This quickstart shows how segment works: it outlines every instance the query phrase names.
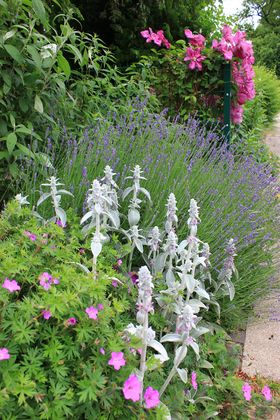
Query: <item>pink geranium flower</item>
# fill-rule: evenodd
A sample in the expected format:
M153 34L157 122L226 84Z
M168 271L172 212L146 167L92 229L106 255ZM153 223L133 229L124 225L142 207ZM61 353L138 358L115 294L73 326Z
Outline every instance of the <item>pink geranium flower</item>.
M204 36L200 34L194 35L191 30L187 29L184 32L186 37L189 39L189 43L194 46L197 47L204 47L205 45L205 38Z
M52 317L52 315L50 311L48 310L43 310L42 313L43 318L47 320L51 317Z
M9 352L7 348L0 348L0 360L6 360L10 358L10 356Z
M109 365L113 366L115 370L119 370L120 368L126 364L126 361L125 361L123 352L112 352L111 354L111 358L108 362L108 366Z
M37 237L36 235L28 231L25 231L23 232L26 237L27 237L32 241L36 241Z
M151 387L150 385L146 390L144 394L145 406L148 409L154 408L160 404L160 399L159 392Z
M18 291L22 288L18 285L17 281L13 280L8 280L10 279L6 278L3 283L2 286L4 288L8 290L9 290L10 293L12 293L16 291Z
M267 401L271 401L272 399L272 394L270 388L266 385L265 385L262 390L262 393Z
M105 355L105 349L104 348L100 348L99 352L103 355Z
M89 318L96 320L98 316L98 309L92 306L91 306L87 308L86 308L85 312L87 313Z
M196 390L198 389L198 385L196 381L197 376L196 372L192 372L191 377L191 381L192 387Z
M69 317L71 318L67 319L66 323L68 324L66 325L74 325L78 322L77 321L75 317Z
M57 225L63 228L67 227L66 226L66 224L63 224L63 223L59 218L56 222Z
M128 400L133 400L131 401L136 402L140 400L141 387L141 383L135 374L133 374L129 376L129 377L124 383L123 390L124 398Z
M45 290L49 290L52 284L59 284L59 280L55 278L53 278L53 276L47 272L43 272L39 277L40 282L39 283Z
M243 390L244 398L247 400L245 401L250 401L251 399L251 387L248 383L244 383L242 387L242 392Z
M97 307L99 311L103 310L104 308L103 304L98 304Z
M201 48L199 48L193 49L192 47L188 47L186 53L186 57L185 55L184 61L190 61L188 68L192 70L196 69L199 71L203 70L202 69L202 63L206 58L206 56L201 55Z

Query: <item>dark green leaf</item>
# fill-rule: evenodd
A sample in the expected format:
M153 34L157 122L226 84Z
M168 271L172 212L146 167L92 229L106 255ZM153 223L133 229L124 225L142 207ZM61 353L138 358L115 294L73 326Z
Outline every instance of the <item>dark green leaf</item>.
M36 15L40 20L43 24L47 23L47 19L46 12L45 8L41 0L32 0L32 7L36 14Z
M17 142L17 137L15 133L11 133L7 136L6 141L6 143L9 154L13 154L12 153Z
M60 69L64 72L67 77L68 79L71 73L71 68L68 62L65 57L61 54L59 54L57 59Z
M44 109L42 101L38 95L35 96L34 109L36 110L40 113L43 113Z
M16 47L10 44L5 44L4 47L10 56L16 61L20 64L22 64L24 62L24 58L23 57L19 51Z

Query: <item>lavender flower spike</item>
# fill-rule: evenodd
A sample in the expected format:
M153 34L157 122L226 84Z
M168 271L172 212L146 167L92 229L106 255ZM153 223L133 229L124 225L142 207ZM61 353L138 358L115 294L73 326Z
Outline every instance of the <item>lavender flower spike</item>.
M224 261L223 267L222 268L219 274L218 279L217 290L219 290L223 285L226 292L229 296L230 300L233 300L235 294L235 290L233 282L231 280L233 273L237 274L237 272L234 263L234 258L237 254L236 253L236 249L235 244L233 239L230 239L225 250L228 255Z

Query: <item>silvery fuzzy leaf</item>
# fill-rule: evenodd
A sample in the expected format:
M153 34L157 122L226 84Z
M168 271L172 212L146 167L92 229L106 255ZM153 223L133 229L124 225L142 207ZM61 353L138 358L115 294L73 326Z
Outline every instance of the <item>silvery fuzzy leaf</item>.
M63 190L58 190L57 193L60 194L64 194L69 195L73 197L75 196L70 192L66 190L62 189Z
M185 358L187 354L187 346L181 346L176 349L174 363L175 366L179 366L180 364ZM182 347L183 349L182 353L181 354Z
M172 420L170 412L167 406L161 402L160 403L156 408L157 418L160 418L162 420Z
M210 300L210 296L209 295L203 288L199 287L198 286L195 290L195 291L198 295L207 299Z
M61 195L56 195L57 204L59 205L61 200Z
M90 223L86 225L81 229L81 231L85 238L87 236L94 227L94 224Z
M138 210L134 209L130 209L128 213L128 219L130 227L133 226L138 225L138 223L140 219L140 214Z
M116 228L119 228L120 226L120 218L118 210L111 210L110 212L115 221L115 223L114 223Z
M142 240L140 240L136 238L135 239L134 237L133 242L138 250L139 250L140 253L143 253L143 245L141 241Z
M200 326L201 327L196 327L196 329L193 329L191 333L191 336L196 339L200 336L209 332L210 331L209 328L204 327Z
M81 268L82 270L88 274L90 273L90 270L84 265L80 263L75 262L71 262L71 264L74 264Z
M199 265L203 265L204 267L206 266L205 261L206 258L204 257L197 257L194 259L194 263L197 267Z
M103 212L103 210L100 204L98 203L97 202L94 206L94 211L95 209L96 214L100 214L99 215Z
M141 187L139 190L141 192L147 197L150 202L151 200L150 193L144 188Z
M182 381L186 384L188 380L188 371L187 373L186 369L182 369L178 368L176 369L179 376Z
M177 343L182 342L182 338L180 334L173 333L169 333L162 337L160 341L163 342L173 342Z
M37 202L37 207L44 201L51 196L51 193L43 193L40 197Z
M195 350L194 351L196 355L197 360L199 360L200 356L199 351L199 347L197 343L193 341L194 342L192 342L188 345L193 348L191 349Z
M34 210L32 210L31 213L32 215L41 220L45 220L44 219L39 213Z
M187 288L188 292L191 294L193 293L196 286L197 282L191 274L182 274L178 273L181 279L183 288Z
M86 221L91 217L93 217L94 213L92 210L88 212L87 212L82 218L80 222L80 224L82 224Z
M174 285L174 284L176 280L174 274L171 268L169 268L166 273L166 282L168 286L170 286Z
M191 299L188 303L192 308L194 313L198 313L200 310L200 308L207 308L205 304L199 300L197 299Z
M110 211L106 212L104 210L103 214L107 216L111 221L116 228L118 227L117 224L118 226L119 219L117 219L116 220L115 215L114 213Z
M134 189L133 187L129 187L125 189L123 193L123 201L127 196L127 195L131 193L131 191L132 193ZM128 178L129 177L125 178L128 179Z
M97 242L97 241L94 237L91 243L91 250L94 257L96 258L98 257L102 250L102 246L101 242Z
M58 207L56 210L56 215L61 221L62 225L66 226L67 217L65 212L62 208Z
M157 273L160 272L162 272L163 268L164 268L167 256L166 252L161 254L159 254L155 260L155 265L154 265L156 274Z
M209 369L213 369L214 367L211 363L206 360L201 360L199 364L199 367L202 368Z
M162 363L166 361L169 360L168 354L167 353L165 349L161 343L160 343L156 340L151 340L148 342L148 346L151 347L158 352L158 354L154 356L161 361L160 362Z
M226 285L228 290L230 300L232 301L234 297L235 293L235 288L233 283L230 279L226 279L225 282Z
M183 251L188 244L188 241L187 240L183 240L178 246L177 251L179 254Z

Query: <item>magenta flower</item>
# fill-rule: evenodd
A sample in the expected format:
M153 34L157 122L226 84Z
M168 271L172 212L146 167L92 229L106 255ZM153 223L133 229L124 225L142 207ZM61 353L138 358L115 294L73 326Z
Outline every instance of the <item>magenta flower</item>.
M128 274L133 284L136 284L138 281L138 274L135 272L128 272Z
M49 290L52 284L59 284L59 280L55 278L51 277L53 276L47 272L43 272L39 277L40 282L39 283L45 290Z
M140 33L143 38L145 38L147 43L154 42L156 45L161 46L162 44L168 49L170 48L170 44L168 40L165 38L163 30L160 30L155 33L150 27L148 30L141 31Z
M52 317L52 315L50 311L48 310L43 310L42 313L43 318L47 320L51 317Z
M7 348L0 348L0 360L6 360L10 358L10 356L9 352Z
M184 32L186 37L189 39L189 43L193 46L197 47L201 47L201 48L205 46L205 38L203 35L199 34L195 35L188 29L187 28Z
M74 317L69 317L71 318L67 319L66 323L68 324L66 325L71 325L71 326L76 324L77 322L76 318Z
M22 233L32 241L36 241L37 237L36 235L28 231L25 231Z
M144 394L145 406L148 409L154 408L160 404L160 401L159 392L151 387L150 385L146 390Z
M202 63L206 58L206 56L201 55L201 48L199 48L193 49L192 47L188 47L186 53L186 57L185 55L184 61L190 61L188 68L192 70L198 69L196 70L200 71L202 70Z
M114 288L118 287L118 285L119 283L115 280L112 281L112 285Z
M124 398L128 400L133 400L131 401L136 402L140 400L141 387L141 383L135 374L133 374L129 376L129 377L124 383L123 390Z
M120 266L122 265L123 261L120 259L117 260L117 265Z
M270 388L266 385L265 385L262 390L262 393L267 401L271 401L272 399L272 394Z
M98 316L98 309L92 306L91 306L87 308L86 308L85 312L87 313L89 318L96 320Z
M10 293L12 293L16 291L19 291L21 288L17 282L18 281L12 280L8 280L10 279L6 278L3 283L2 286L4 288L8 290L9 290Z
M100 348L99 352L103 355L105 355L105 349L104 348Z
M99 311L103 310L104 308L103 304L98 304L97 307Z
M192 372L191 376L191 380L192 388L193 386L194 390L197 390L198 389L198 385L196 381L197 376L196 372Z
M234 124L240 124L242 122L243 116L243 112L244 112L243 108L239 105L233 105L231 108L231 119Z
M109 365L113 366L115 370L119 370L120 368L126 364L126 361L125 361L123 352L112 352L111 354L111 358L108 362L108 366Z
M66 226L66 224L63 224L63 223L59 218L56 222L57 225L63 228L67 227Z
M242 387L242 392L243 390L244 398L247 400L245 401L250 401L251 399L251 387L248 383L244 383Z
M212 48L222 53L225 59L230 61L233 57L233 45L229 42L226 41L225 38L222 38L221 41L217 41L215 38L212 43Z

